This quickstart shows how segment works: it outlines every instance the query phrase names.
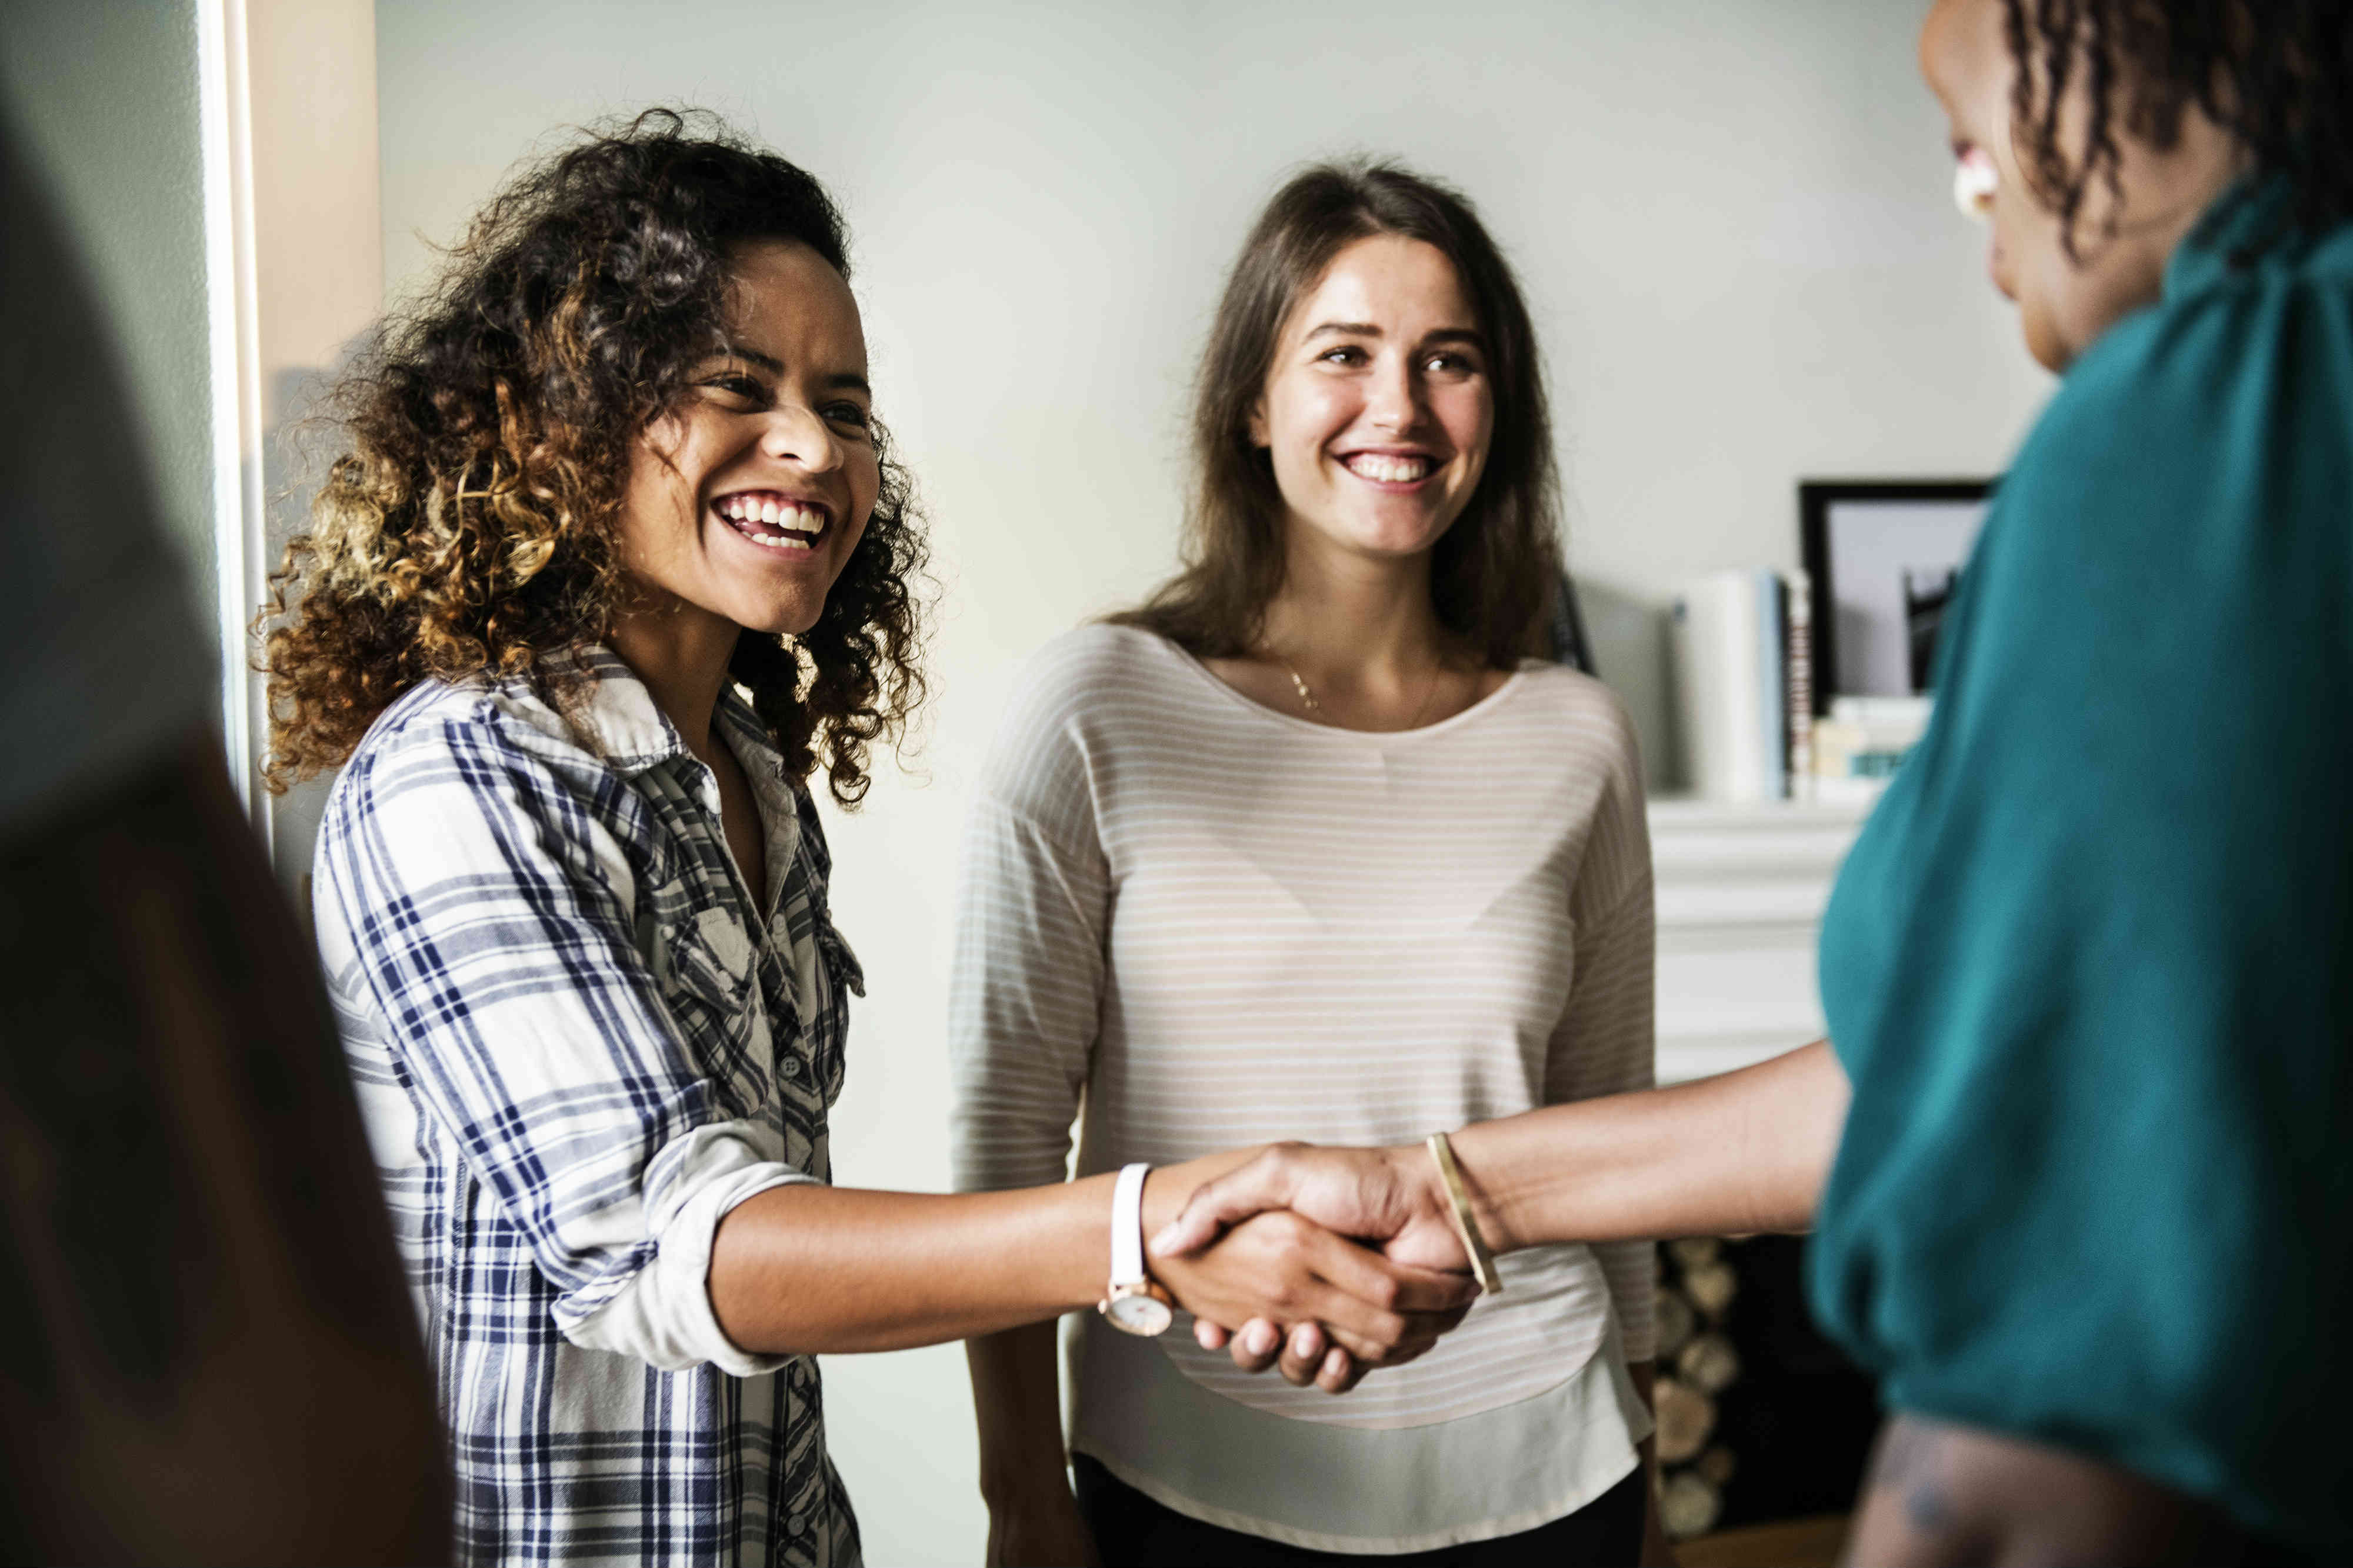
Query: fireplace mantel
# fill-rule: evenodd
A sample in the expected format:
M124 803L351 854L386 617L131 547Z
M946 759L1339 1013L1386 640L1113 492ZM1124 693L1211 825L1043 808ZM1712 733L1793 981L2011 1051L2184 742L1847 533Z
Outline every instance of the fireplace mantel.
M1657 1056L1659 1081L1676 1082L1744 1067L1820 1037L1824 1031L1815 976L1819 923L1835 874L1868 812L1868 806L1723 802L1669 798L1651 802L1649 812L1655 870L1658 935Z

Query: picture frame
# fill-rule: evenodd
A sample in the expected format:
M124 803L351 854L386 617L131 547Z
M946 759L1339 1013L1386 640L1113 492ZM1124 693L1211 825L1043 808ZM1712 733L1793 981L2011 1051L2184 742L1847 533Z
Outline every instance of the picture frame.
M1803 480L1799 487L1800 548L1810 584L1815 714L1826 717L1836 696L1910 697L1926 692L1945 603L1975 542L1997 481L1989 479Z

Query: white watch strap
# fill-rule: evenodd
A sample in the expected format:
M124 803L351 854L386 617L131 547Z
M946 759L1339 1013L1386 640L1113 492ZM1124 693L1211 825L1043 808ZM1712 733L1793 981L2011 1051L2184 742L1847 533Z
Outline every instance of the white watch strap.
M1148 1163L1129 1163L1119 1172L1115 1185L1111 1219L1111 1285L1144 1284L1147 1279L1143 1250L1141 1205L1145 1178L1151 1168Z

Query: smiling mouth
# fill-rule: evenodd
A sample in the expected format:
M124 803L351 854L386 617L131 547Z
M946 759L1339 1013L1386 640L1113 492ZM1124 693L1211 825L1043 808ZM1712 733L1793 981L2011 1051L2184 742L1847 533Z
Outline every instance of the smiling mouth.
M829 514L823 506L770 491L745 491L721 497L714 504L714 511L730 528L755 544L781 552L808 552L828 527Z
M1386 484L1416 483L1428 477L1436 466L1428 456L1358 452L1342 458L1343 465L1358 477L1373 482Z

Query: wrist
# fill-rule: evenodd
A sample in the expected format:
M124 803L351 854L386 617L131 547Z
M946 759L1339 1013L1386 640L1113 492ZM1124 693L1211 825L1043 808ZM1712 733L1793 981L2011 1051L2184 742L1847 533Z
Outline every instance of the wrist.
M1074 1501L1066 1468L1059 1454L982 1467L978 1489L986 1506L995 1513L1030 1513L1068 1506Z
M1472 1222L1492 1253L1502 1255L1525 1245L1515 1227L1513 1208L1501 1184L1494 1179L1497 1151L1489 1123L1473 1123L1448 1136ZM1409 1146L1416 1158L1413 1173L1418 1201L1441 1213L1451 1202L1430 1152L1419 1145Z
M1384 1147L1379 1152L1395 1191L1403 1196L1406 1213L1448 1215L1451 1202L1427 1143L1419 1142Z
M1145 1175L1140 1205L1140 1229L1147 1238L1170 1223L1183 1208L1198 1181L1187 1178L1186 1166L1155 1165ZM1145 1268L1155 1279L1163 1261L1146 1252Z
M1150 1272L1144 1245L1145 1218L1144 1195L1153 1166L1137 1161L1123 1167L1116 1177L1113 1199L1106 1293L1098 1302L1098 1310L1113 1327L1132 1334L1150 1338L1165 1331L1172 1323L1173 1298Z

